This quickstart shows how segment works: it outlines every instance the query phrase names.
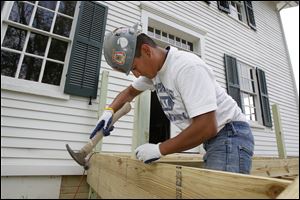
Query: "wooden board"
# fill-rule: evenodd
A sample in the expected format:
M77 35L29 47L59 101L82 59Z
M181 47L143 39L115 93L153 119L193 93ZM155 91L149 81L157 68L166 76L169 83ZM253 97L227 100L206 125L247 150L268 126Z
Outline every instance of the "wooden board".
M88 176L87 181L92 188L103 198L276 198L292 181L258 176L248 175L211 170L161 163L145 164L139 161L126 156L95 154L91 159L91 167L88 171Z
M60 194L59 198L62 199L73 199L76 192L79 184L81 180L82 176L62 176L61 186L60 190ZM87 176L85 175L81 183L75 198L78 199L84 199L88 198L89 190L89 185L88 185L86 180L87 178Z

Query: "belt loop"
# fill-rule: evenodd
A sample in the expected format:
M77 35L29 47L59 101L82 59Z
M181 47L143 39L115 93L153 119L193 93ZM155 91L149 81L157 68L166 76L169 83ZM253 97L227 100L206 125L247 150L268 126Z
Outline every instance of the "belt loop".
M234 126L234 123L233 122L229 122L228 124L230 128L228 132L228 136L232 136L236 135L237 131L236 133L236 130Z

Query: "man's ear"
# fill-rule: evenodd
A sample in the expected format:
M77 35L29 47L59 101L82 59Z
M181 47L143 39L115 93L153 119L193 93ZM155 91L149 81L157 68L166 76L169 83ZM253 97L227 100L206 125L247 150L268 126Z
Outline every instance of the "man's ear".
M151 53L152 50L151 47L147 44L142 44L141 49L142 53L143 53L148 56L151 56L152 51Z

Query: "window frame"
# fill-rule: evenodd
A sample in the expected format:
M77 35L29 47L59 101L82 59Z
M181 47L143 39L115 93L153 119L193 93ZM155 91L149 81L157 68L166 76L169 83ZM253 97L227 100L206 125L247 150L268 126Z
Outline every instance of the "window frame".
M182 20L175 16L170 14L166 14L159 11L160 9L153 6L153 7L147 4L149 3L143 2L141 5L142 10L141 14L142 32L148 34L148 26L162 30L161 31L161 37L163 32L171 33L174 37L174 45L172 45L156 38L155 37L155 32L152 38L156 41L160 41L177 48L182 49L181 47L176 46L176 36L184 39L186 41L192 42L194 51L191 51L195 54L199 56L205 61L205 56L204 52L205 46L205 39L207 32L204 30L193 26L189 23ZM154 23L158 23L161 26L150 26ZM188 36L186 37L182 38L182 33ZM172 30L169 30L168 27L172 27ZM173 31L177 32L173 34ZM171 17L172 21L169 20Z
M64 62L56 60L55 59L55 63L63 64L63 68L60 82L59 86L45 83L20 79L18 77L19 72L21 68L22 63L19 62L16 73L15 77L12 77L1 75L1 89L27 93L44 96L62 99L66 100L70 99L70 95L64 93L64 89L66 80L66 75L68 68L70 56L72 48L72 44L78 19L79 10L80 2L77 2L74 13L72 25L69 36L69 38L55 34L22 24L9 20L9 16L15 2L16 1L6 1L4 5L1 14L1 49L12 52L15 50L3 47L2 46L3 42L8 26L11 26L25 30L27 33L24 45L23 50L18 52L20 55L20 60L23 60L23 57L28 54L26 50L30 34L28 31L44 35L48 37L47 47L45 51L49 51L52 38L60 40L68 43ZM41 67L40 77L39 79L41 82L41 76L43 75L46 63ZM37 9L37 2L35 2L35 6L32 15L34 15ZM47 58L43 57L43 62L46 62L46 60L51 61L51 58ZM31 54L29 56L37 58L40 56ZM53 22L50 30L54 29L55 23ZM55 20L58 15L57 13L53 19L53 21ZM35 18L31 15L31 22ZM58 3L55 7L59 7ZM53 12L57 12L57 8L56 10Z
M230 13L228 15L237 20L245 24L247 24L247 19L246 10L245 6L243 2L233 1L229 1L229 7ZM239 14L241 15L242 19L241 21L239 18ZM238 5L241 10L241 12L238 11ZM234 12L237 16L237 17L231 13L233 13ZM235 6L232 5L234 2ZM234 11L233 9L234 7Z
M182 50L194 53L201 56L199 52L195 52L193 51L194 49L195 43L186 39L182 37L177 37L177 36L172 34L167 30L163 30L157 29L157 28L152 26L148 26L148 28L147 35L151 37L155 42L160 44L162 43L165 45L170 45ZM189 45L189 44L193 45L191 47L193 48L188 49ZM172 40L175 42L174 44L170 43L170 40ZM157 35L157 31L161 32L160 33L160 36ZM178 40L176 39L179 39L180 46L178 45L177 44ZM174 37L175 40L169 38L171 34L171 37ZM149 29L152 29L153 31L152 33ZM166 34L166 36L163 35Z
M245 111L243 95L244 94L248 95L253 96L254 100L256 120L255 121L251 120L249 120L251 123L251 125L258 126L258 127L263 124L262 118L262 114L260 102L259 90L258 85L258 79L256 73L256 68L245 63L237 59L238 79L239 77L240 89L241 98L242 110L245 115ZM250 91L243 88L242 74L241 69L245 67L252 70L252 79L254 88L252 89L255 91Z

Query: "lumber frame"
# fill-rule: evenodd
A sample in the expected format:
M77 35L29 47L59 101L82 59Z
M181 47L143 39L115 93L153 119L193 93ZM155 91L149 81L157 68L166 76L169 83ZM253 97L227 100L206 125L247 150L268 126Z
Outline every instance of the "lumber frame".
M290 185L292 181L278 179L259 176L241 174L212 170L190 167L174 164L161 163L145 164L138 160L132 159L128 156L112 154L105 154L97 153L90 159L91 167L88 171L88 176L87 180L90 185L97 193L102 198L253 198L257 199L262 198L275 198Z

